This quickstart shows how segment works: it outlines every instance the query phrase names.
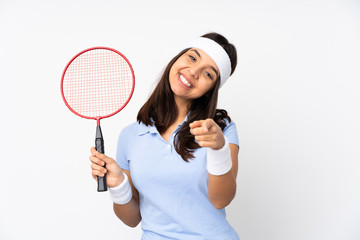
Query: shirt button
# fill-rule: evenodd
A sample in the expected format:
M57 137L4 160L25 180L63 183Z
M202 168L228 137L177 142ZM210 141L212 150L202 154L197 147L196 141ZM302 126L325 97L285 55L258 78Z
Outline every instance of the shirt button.
M170 144L167 144L167 148L170 148L171 147Z

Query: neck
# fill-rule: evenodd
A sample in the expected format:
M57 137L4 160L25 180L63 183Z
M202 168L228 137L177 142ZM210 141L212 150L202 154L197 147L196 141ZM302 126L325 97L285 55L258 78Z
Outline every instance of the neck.
M176 97L177 96L174 96L176 105L178 110L178 113L176 121L177 123L181 123L185 118L188 113L188 106L190 103L190 101Z

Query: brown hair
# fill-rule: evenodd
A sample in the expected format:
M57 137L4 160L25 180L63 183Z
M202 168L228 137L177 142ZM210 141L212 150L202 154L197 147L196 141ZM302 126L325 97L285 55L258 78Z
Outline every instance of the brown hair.
M212 118L220 126L223 131L226 126L226 120L232 122L226 111L222 109L217 109L218 91L220 85L220 81L218 77L213 88L202 96L192 101L188 108L189 115L187 121L183 123L181 127L174 137L174 145L177 152L181 156L183 160L188 162L188 160L194 157L194 150L201 147L195 142L194 136L190 132L189 124L194 121L199 120L203 120L208 118ZM141 122L147 126L155 124L157 129L160 134L164 133L174 122L176 119L178 114L178 110L175 103L174 96L169 83L169 73L172 66L177 60L181 56L190 49L185 49L171 60L165 69L155 89L145 104L140 109L137 116L137 122ZM231 63L231 75L234 71L237 64L237 58L236 49L233 45L229 43L227 39L218 33L209 33L202 36L213 40L222 46L229 56Z

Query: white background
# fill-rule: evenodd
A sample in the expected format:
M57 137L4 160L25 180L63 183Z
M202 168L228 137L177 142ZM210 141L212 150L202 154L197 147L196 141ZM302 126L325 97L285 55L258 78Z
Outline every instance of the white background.
M82 119L72 114L63 103L60 93L60 78L65 65L78 51L95 46L106 46L118 49L130 59L136 74L136 88L132 99L126 108L113 118L101 121L107 154L114 157L117 137L121 129L135 120L137 112L148 96L161 70L183 43L207 32L216 31L226 36L238 49L239 61L237 71L221 90L219 107L227 109L237 125L241 149L240 155L237 196L227 209L228 219L243 240L356 240L360 239L360 127L359 98L360 83L360 2L355 0L294 0L214 1L208 0L104 1L50 1L0 0L0 100L1 104L0 239L140 239L141 231L140 226L134 229L128 228L118 220L112 212L112 206L107 193L96 193L96 184L90 176L89 149L94 144L95 121Z

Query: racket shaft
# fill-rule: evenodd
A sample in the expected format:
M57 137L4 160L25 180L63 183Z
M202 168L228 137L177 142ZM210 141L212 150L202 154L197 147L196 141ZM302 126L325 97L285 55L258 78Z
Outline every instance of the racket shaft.
M102 134L101 127L99 126L98 125L96 131L95 146L96 150L100 153L105 153L104 146L104 142ZM102 177L98 176L97 179L98 187L97 191L100 192L107 191L106 176L105 174L104 177Z

